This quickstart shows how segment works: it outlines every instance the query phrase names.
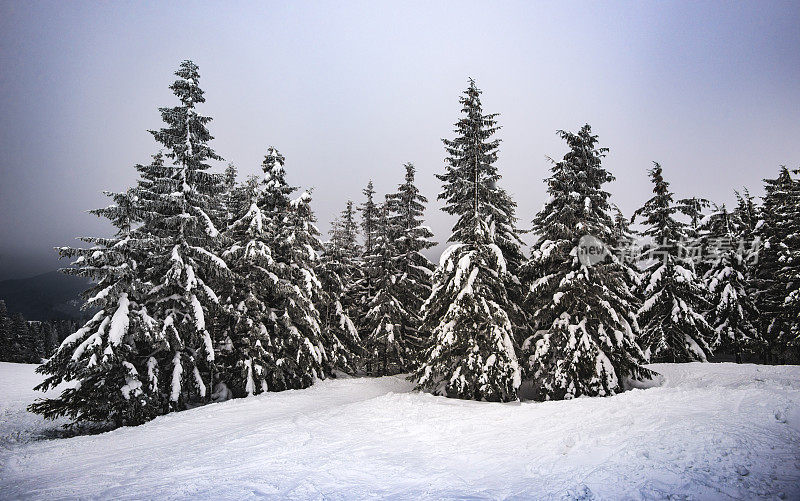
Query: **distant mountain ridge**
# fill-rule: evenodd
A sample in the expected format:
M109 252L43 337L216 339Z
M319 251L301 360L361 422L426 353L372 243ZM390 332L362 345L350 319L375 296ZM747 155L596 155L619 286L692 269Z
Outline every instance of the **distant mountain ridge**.
M87 279L63 274L57 271L54 271L22 279L12 279L0 281L0 299L4 300L10 313L21 313L27 320L38 320L71 319L78 320L87 316L87 312L80 309L83 302L80 298L80 294L90 287L90 283Z

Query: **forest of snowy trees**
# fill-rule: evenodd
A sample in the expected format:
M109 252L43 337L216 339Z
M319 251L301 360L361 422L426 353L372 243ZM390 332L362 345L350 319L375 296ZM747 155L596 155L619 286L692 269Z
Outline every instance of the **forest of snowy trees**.
M720 360L796 363L800 360L800 188L797 172L782 168L766 184L761 203L743 189L734 207L718 206L699 197L680 199L670 191L667 170L656 163L649 170L654 192L642 195L643 206L628 218L619 211L606 187L615 177L602 166L606 150L588 124L576 132L558 131L570 151L553 163L547 181L548 200L525 228L496 166L499 153L498 114L484 112L478 87L472 79L460 99L462 108L452 138L444 141L445 167L441 174L443 210L457 219L438 264L424 255L436 242L423 217L429 201L417 189L415 164L397 165L397 190L381 195L367 182L361 201L346 201L326 240L318 231L310 192L286 183L291 161L270 145L265 151L261 176L239 180L234 165L216 173L211 164L223 160L211 147L210 118L200 113L204 97L196 64L184 60L171 87L177 99L174 106L160 108L163 124L151 132L158 148L148 163L136 165L137 185L108 194L110 205L92 212L117 228L113 236L84 238L87 247L58 249L72 264L63 271L93 280L84 300L96 314L62 341L37 370L46 376L40 391L74 380L58 397L38 400L29 409L50 418L66 416L75 421L135 426L163 414L213 402L271 391L306 388L318 380L345 374L373 375L409 374L419 389L450 397L491 401L513 401L522 397L544 400L613 395L654 376L646 363ZM586 235L604 245L599 259L585 260ZM529 230L534 237L527 253L520 234ZM0 319L1 341L12 323ZM24 361L37 361L47 353L33 353Z

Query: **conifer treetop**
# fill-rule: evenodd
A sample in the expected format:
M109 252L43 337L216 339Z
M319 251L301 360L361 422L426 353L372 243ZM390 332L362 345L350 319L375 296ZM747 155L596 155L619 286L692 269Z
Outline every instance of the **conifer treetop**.
M503 247L519 246L519 239L514 228L515 220L514 212L516 204L497 184L501 177L494 164L497 159L500 140L491 138L500 128L495 121L498 114L483 114L480 98L481 92L475 84L474 80L470 78L468 87L460 99L463 116L456 122L454 131L457 136L453 139L443 139L447 155L445 159L445 173L436 175L443 183L443 188L437 198L445 201L444 212L459 216L449 241L471 243L486 239L490 234Z

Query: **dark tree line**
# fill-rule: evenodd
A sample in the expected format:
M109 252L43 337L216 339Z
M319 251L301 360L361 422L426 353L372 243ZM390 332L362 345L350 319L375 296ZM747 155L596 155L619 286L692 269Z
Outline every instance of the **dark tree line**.
M23 363L40 363L42 359L51 355L59 345L61 341L74 331L76 326L74 320L27 321L21 313L10 313L7 309L4 301L0 299L0 361Z

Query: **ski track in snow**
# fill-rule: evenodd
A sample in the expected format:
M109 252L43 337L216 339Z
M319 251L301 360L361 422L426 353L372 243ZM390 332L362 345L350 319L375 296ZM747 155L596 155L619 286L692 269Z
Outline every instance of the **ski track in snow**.
M57 425L25 411L25 406L39 395L30 389L41 380L30 365L1 363L0 374L0 498L5 499L233 499L361 499L365 498L470 499L755 499L800 499L800 367L723 364L657 364L650 367L666 376L662 387L631 391L610 398L583 398L562 402L484 403L448 399L411 391L412 385L400 377L337 379L320 382L310 389L267 394L208 406L164 416L142 426L89 436L47 440Z

